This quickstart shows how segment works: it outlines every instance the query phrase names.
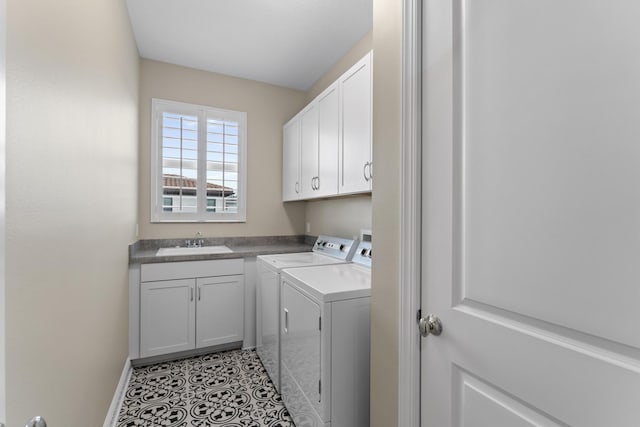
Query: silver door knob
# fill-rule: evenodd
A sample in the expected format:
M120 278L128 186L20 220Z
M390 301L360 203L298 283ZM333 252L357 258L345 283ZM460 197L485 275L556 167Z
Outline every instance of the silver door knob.
M442 332L443 328L442 323L438 317L430 313L426 318L422 317L419 321L419 329L422 337L427 337L425 336L432 335L439 336Z
M47 427L46 421L42 417L38 416L37 416L33 418L24 426L27 427Z

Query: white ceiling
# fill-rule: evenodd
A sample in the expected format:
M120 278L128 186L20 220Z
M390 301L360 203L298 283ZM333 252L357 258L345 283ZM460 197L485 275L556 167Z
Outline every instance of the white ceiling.
M144 58L156 60L302 90L307 90L360 39L372 28L372 0L127 0L130 18L140 54Z

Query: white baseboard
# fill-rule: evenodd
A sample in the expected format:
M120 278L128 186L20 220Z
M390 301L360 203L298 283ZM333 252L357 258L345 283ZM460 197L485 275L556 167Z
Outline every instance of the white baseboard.
M108 412L105 419L103 427L116 427L119 413L122 405L129 380L131 375L132 369L131 360L127 358L118 384L116 389Z

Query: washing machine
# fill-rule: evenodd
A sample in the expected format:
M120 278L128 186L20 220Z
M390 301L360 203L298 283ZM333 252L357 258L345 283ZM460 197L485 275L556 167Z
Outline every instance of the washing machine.
M370 242L361 242L356 250L351 263L288 269L281 271L281 392L282 398L296 426L351 427L369 427L370 309L371 279L370 271L372 250Z
M356 240L322 235L317 238L311 252L265 255L257 256L256 311L256 351L276 389L280 392L280 273L285 268L297 268L318 265L337 264L349 262L356 248Z

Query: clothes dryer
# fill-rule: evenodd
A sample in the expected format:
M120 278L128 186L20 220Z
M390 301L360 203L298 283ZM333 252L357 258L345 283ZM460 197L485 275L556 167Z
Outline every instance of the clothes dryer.
M371 263L371 242L360 242L351 264L330 265L288 269L281 271L281 392L283 400L296 425L300 426L347 427L369 427L369 386Z
M320 235L317 239L311 252L265 255L257 256L256 311L256 351L276 389L280 392L280 272L285 268L295 268L321 265L345 263L349 262L356 248L356 242L351 239Z

